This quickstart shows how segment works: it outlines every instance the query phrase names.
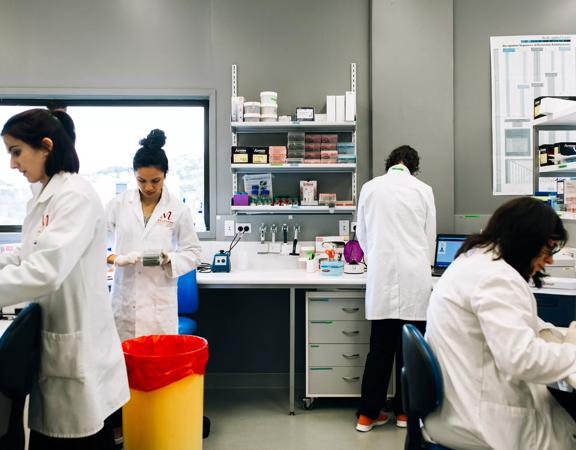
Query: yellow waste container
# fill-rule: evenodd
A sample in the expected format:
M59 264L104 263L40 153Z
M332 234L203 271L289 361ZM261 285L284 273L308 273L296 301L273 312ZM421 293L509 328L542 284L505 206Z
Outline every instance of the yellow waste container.
M128 340L122 343L127 366L131 397L129 402L123 407L123 420L124 450L202 450L203 398L204 375L208 354L208 344L206 340L197 336L181 335L154 335Z

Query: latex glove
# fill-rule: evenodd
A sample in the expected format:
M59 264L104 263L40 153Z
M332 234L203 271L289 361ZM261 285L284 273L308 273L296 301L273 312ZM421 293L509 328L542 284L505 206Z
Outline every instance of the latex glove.
M137 263L141 260L141 253L139 252L134 251L129 253L125 255L118 255L115 260L114 263L115 266L122 267L133 265Z
M571 321L570 325L564 338L564 342L567 343L575 344L576 346L576 321Z
M171 260L169 254L163 251L161 253L161 265L164 266L170 264Z
M538 334L540 338L547 342L559 343L563 343L563 339L555 334L551 329L543 329Z

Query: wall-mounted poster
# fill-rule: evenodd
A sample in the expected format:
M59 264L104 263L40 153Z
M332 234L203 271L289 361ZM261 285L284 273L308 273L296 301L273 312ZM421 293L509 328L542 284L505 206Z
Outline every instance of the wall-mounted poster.
M562 35L560 36L503 36L490 38L491 50L492 122L493 195L524 195L533 193L533 167L532 124L535 98L543 96L576 96L576 35ZM566 141L574 141L575 136L568 131L545 132L539 143Z

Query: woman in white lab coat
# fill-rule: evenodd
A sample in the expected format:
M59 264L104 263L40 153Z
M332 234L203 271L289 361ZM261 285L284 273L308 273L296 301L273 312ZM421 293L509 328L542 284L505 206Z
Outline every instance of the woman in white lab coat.
M424 333L427 306L431 288L431 263L436 233L436 213L432 188L413 176L419 171L419 155L412 147L404 145L392 151L386 162L387 173L368 182L362 188L358 205L357 224L358 240L367 256L368 272L365 303L366 319L371 321L370 349L367 358L362 383L362 390L356 429L360 431L370 431L374 426L384 424L390 416L384 410L394 359L401 360L402 354L401 334L404 323L412 323ZM406 426L406 417L403 413L399 372L401 366L396 363L396 394L392 403L398 426Z
M525 197L510 201L497 210L482 233L470 237L463 245L456 260L452 263L434 288L429 307L426 337L437 357L442 370L445 392L442 407L425 419L425 431L428 438L454 449L535 450L551 449L564 450L576 449L576 422L560 404L562 394L555 398L545 386L576 373L576 328L571 327L565 337L553 325L538 318L536 302L528 283L531 278L539 287L545 265L553 262L552 254L566 242L567 234L555 211L535 199Z
M108 257L108 262L116 266L112 294L112 301L117 328L122 340L150 334L178 334L177 278L196 268L200 262L200 246L188 207L169 192L164 183L168 168L168 160L163 148L166 139L162 130L153 130L146 138L140 141L141 147L134 156L133 163L138 188L124 192L115 197L106 207L108 222L109 239L112 244L112 252ZM142 253L148 251L158 251L162 254L160 266L143 266Z
M111 427L104 426L105 419L130 399L125 364L108 297L104 259L106 250L106 222L104 210L94 188L78 174L79 162L72 140L63 125L71 123L66 113L35 109L18 114L7 121L1 133L10 157L11 168L19 170L37 188L27 207L27 214L22 227L22 245L19 253L0 259L0 306L29 301L39 302L42 313L41 346L41 364L38 378L31 393L29 411L30 449L108 449L113 443Z

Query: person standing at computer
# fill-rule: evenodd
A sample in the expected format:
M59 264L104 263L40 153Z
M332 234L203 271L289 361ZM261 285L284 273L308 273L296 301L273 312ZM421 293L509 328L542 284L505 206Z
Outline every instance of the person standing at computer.
M360 406L357 413L358 419L356 427L357 431L369 431L375 426L385 424L391 416L382 410L385 406L389 382L395 357L396 361L396 394L392 403L398 426L405 427L407 418L403 413L400 380L400 372L402 357L401 334L403 324L412 323L424 334L425 328L426 311L431 290L431 263L433 255L436 232L436 212L432 188L413 176L419 171L419 155L411 146L403 145L392 151L386 162L387 173L364 184L360 194L357 218L357 238L367 256L366 319L371 320L371 332L370 345L363 376Z

